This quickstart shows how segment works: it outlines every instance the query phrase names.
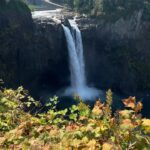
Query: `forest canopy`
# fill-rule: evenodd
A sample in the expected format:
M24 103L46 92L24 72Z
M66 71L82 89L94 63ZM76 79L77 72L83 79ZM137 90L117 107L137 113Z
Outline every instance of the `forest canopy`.
M66 4L77 11L79 11L79 12L94 16L105 15L112 15L118 13L118 14L126 16L131 14L136 11L143 11L144 15L144 19L146 20L150 19L150 1L148 0L52 0L59 3L64 3Z

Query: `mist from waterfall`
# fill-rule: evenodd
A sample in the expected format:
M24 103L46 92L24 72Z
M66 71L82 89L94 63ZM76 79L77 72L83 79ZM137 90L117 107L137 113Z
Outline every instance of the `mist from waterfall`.
M82 38L81 33L75 21L75 19L71 20L68 20L70 25L70 28L66 26L62 25L63 27L66 38L67 45L68 49L69 57L69 62L71 77L70 76L71 83L71 87L67 88L64 94L69 96L69 95L73 96L74 94L79 95L82 99L86 100L87 99L92 99L98 96L99 94L98 90L94 89L96 88L91 88L87 86L85 72L85 67L83 49Z

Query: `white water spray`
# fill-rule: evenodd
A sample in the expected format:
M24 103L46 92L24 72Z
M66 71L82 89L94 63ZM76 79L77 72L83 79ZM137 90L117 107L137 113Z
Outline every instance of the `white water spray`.
M65 95L69 95L73 96L75 94L79 95L82 99L92 99L98 96L99 94L98 90L88 87L86 83L85 68L84 60L83 49L82 38L81 33L75 21L75 19L73 20L68 20L70 25L70 30L69 27L62 25L65 33L67 44L69 55L69 60L71 76L71 87L69 88L65 91Z

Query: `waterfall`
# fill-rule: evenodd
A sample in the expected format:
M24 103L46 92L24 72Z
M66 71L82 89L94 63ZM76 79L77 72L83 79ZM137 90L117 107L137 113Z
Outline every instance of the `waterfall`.
M71 95L76 94L80 96L81 98L86 99L94 98L94 97L98 96L98 92L96 89L88 87L86 82L85 69L84 59L83 50L82 38L81 33L75 21L75 19L73 20L68 20L70 25L70 28L66 26L62 25L66 38L67 46L69 55L69 59L71 78L70 76L71 82L71 87L66 90L65 95Z

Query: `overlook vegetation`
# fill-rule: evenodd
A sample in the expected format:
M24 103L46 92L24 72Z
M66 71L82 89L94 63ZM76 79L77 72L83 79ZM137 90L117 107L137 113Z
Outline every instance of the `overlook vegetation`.
M0 94L0 149L13 149L17 150L21 149L26 150L28 149L33 150L59 150L64 149L68 150L75 149L96 150L100 149L105 150L136 150L134 149L143 150L149 150L150 146L150 120L142 117L143 116L139 113L143 106L141 102L136 101L135 97L130 97L123 100L123 102L126 108L123 110L119 110L112 114L111 106L112 102L112 92L109 90L106 94L106 101L107 102L103 103L99 100L97 100L93 108L92 108L85 103L78 97L76 97L78 104L70 107L63 110L57 110L58 99L56 96L50 99L49 103L43 106L38 102L28 95L28 92L21 87L16 90L8 89L1 89Z

